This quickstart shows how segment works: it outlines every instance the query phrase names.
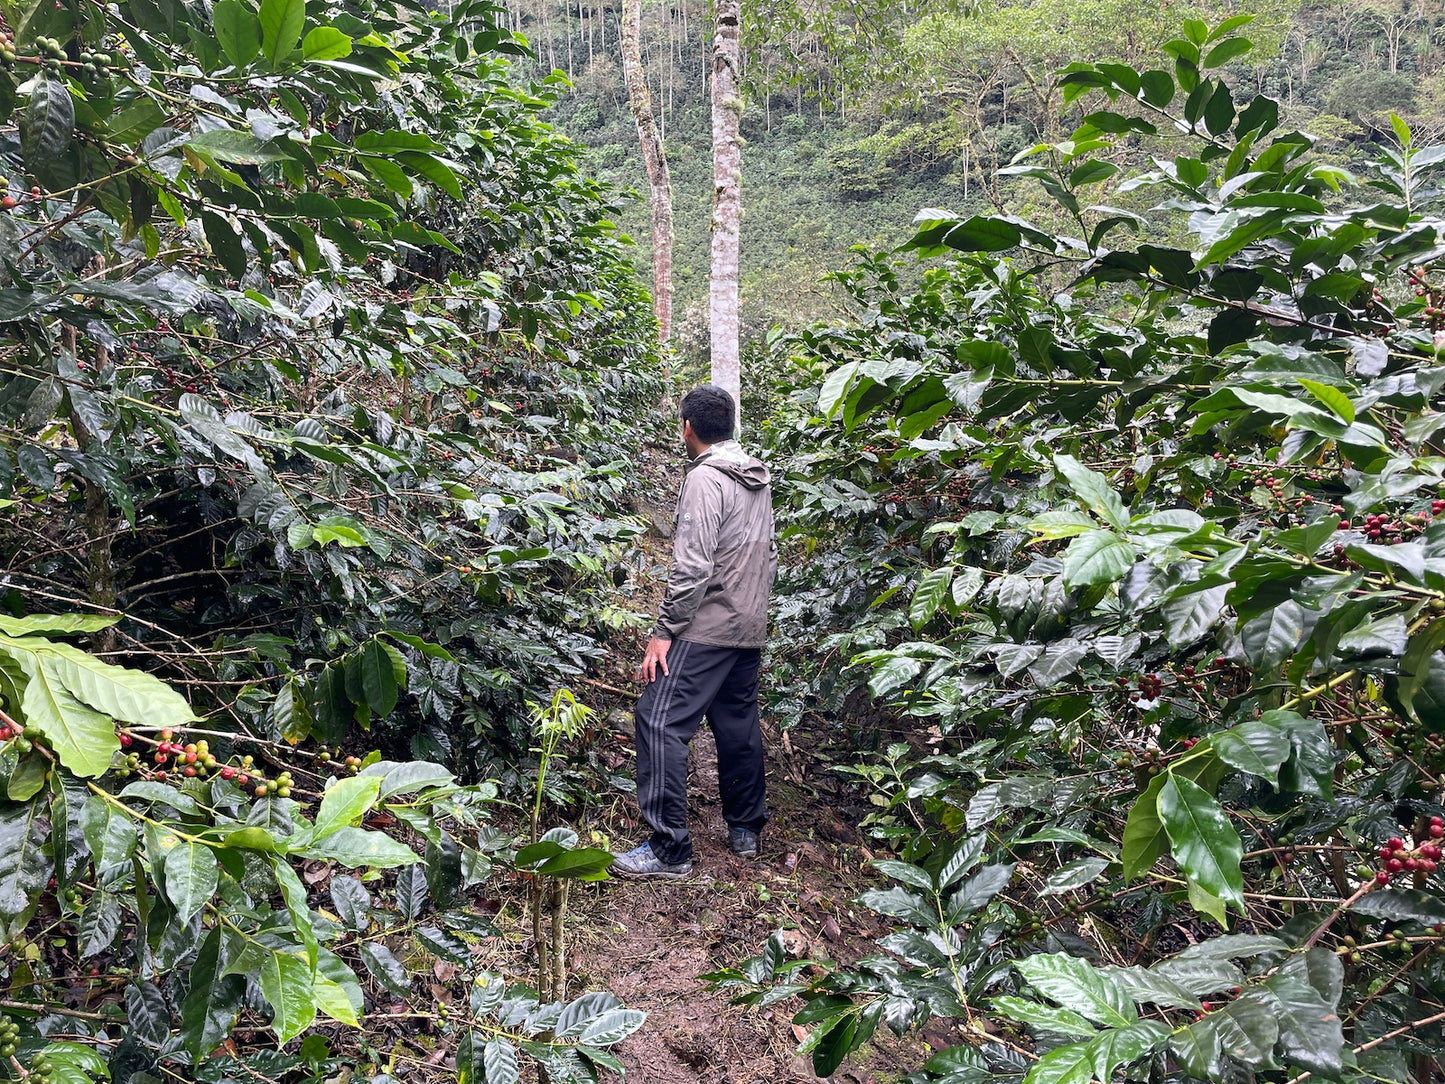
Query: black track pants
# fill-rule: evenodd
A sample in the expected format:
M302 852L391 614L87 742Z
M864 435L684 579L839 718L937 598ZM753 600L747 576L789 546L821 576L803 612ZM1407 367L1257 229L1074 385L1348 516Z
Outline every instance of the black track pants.
M764 760L757 707L761 650L713 647L680 639L674 642L667 655L669 674L660 676L645 689L636 707L637 794L642 816L654 830L650 842L654 854L665 863L680 863L693 857L687 821L687 761L690 742L706 716L717 741L719 786L724 818L729 826L760 830L766 822Z

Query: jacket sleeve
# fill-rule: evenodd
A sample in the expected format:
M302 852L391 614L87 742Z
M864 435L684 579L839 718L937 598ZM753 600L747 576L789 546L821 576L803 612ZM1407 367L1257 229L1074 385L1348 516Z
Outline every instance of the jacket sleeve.
M672 561L667 588L653 633L654 637L670 641L679 637L691 623L712 579L722 511L723 481L715 470L699 468L687 474L679 499Z

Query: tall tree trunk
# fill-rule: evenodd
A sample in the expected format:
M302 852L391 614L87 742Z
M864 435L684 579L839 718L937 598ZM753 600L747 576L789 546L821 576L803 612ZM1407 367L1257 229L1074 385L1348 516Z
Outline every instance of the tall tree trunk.
M669 172L663 143L654 116L641 54L641 0L623 0L621 40L624 75L631 109L635 120L650 187L654 289L654 307L659 329L659 342L669 343L672 323L672 270L673 214Z
M552 0L539 0L539 7L541 32L545 39L547 48L549 70L556 70L557 66L555 51L555 44L553 40L548 12L548 5Z
M571 29L571 10L570 3L564 2L563 6L564 24L564 31L567 43L567 74L569 79L575 79L572 27Z
M740 28L741 0L715 0L715 33L712 70L712 104L714 183L711 250L710 326L712 382L731 392L736 403L740 395L739 336L739 248L741 164L740 119L743 107L740 88Z

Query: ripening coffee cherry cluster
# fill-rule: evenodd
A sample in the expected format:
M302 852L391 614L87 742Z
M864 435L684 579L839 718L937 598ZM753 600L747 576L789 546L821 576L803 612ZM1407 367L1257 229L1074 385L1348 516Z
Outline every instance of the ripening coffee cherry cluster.
M323 749L318 755L318 761L326 765L337 775L358 775L363 763L361 758L349 755L339 760L335 759L339 753L339 749L333 752Z
M1427 279L1427 268L1417 267L1407 271L1407 282L1414 290L1415 296L1423 300L1425 305L1423 312L1432 328L1436 327L1440 318L1445 315L1445 292L1440 287L1430 285Z
M1138 691L1129 693L1128 698L1131 703L1137 703L1143 700L1151 701L1157 699L1162 695L1163 687L1163 681L1159 674L1153 672L1144 674L1138 675L1134 683ZM1127 689L1131 683L1127 677L1121 676L1116 679L1119 689Z
M15 1020L8 1016L0 1015L0 1058L11 1059L16 1053L19 1034L19 1027Z
M259 798L271 795L281 798L290 798L294 781L290 771L283 771L273 780L268 778L250 755L242 756L237 763L221 763L212 753L206 740L182 743L174 731L168 729L161 732L161 738L152 757L155 767L150 773L151 778L164 782L170 779L172 772L184 778L193 778L207 775L227 781ZM127 761L127 768L138 768L140 758L132 753Z
M203 771L215 771L220 764L210 752L208 743L204 740L193 743L180 744L173 731L168 729L161 732L161 739L152 758L160 771L156 773L158 778L164 778L167 765L171 765L184 777L193 778Z
M61 42L54 38L42 36L35 39L35 48L38 56L41 60L42 70L51 77L58 79L63 75L63 62L67 59L65 51Z
M113 62L113 58L110 54L103 52L82 51L78 57L82 66L81 70L83 75L92 79L98 79L106 74L106 70Z
M1438 816L1431 818L1428 830L1430 841L1408 848L1401 837L1392 837L1379 850L1380 865L1375 875L1376 884L1387 885L1395 875L1408 872L1434 873L1443 854L1440 841L1445 835L1445 820Z
M0 743L13 741L16 752L22 754L29 753L34 747L35 743L42 741L44 737L43 732L40 727L34 724L30 724L18 729L14 725L7 724L0 728Z
M1370 541L1393 544L1422 533L1430 524L1432 520L1445 512L1445 500L1431 500L1428 510L1422 509L1417 512L1392 515L1385 513L1367 514L1359 524L1344 516L1338 506L1333 506L1342 513L1338 523L1339 530L1359 529ZM1336 545L1337 556L1344 551L1342 546Z

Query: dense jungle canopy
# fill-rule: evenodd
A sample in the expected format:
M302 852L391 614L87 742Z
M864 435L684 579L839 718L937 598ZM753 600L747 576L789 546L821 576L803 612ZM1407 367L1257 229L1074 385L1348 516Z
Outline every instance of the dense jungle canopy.
M783 928L744 947L719 936L700 984L827 1076L919 1084L1433 1080L1445 1047L1445 236L1439 124L1445 18L1424 4L1360 0L1250 12L1122 1L775 3L742 8L744 437L771 462L782 559L765 691L770 761L793 795L757 875L735 865L685 888ZM652 315L641 160L619 68L619 7L559 0L431 6L411 0L0 0L0 979L0 1078L34 1083L591 1081L643 1066L649 1014L605 986L609 850L631 832L627 671L665 575L679 389L705 376L710 12L689 0L643 8L643 58L676 185L678 330L664 347ZM845 900L793 886L810 805L845 823L830 859L857 884ZM692 1058L691 1080L780 1079L761 1046ZM664 954L722 924L704 903L691 928L643 930ZM794 736L812 746L813 779L798 772Z

